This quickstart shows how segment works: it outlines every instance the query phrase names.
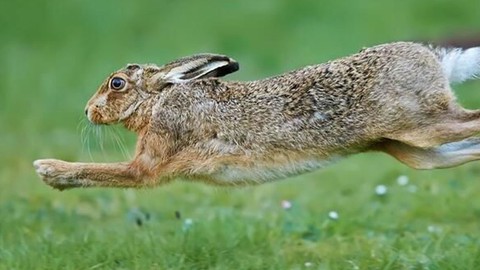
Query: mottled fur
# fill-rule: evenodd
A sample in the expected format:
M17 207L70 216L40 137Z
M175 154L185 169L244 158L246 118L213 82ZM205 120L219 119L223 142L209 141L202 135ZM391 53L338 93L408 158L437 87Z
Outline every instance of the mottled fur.
M220 185L234 185L266 182L314 170L339 157L371 150L383 151L414 168L432 168L453 166L480 158L480 149L475 139L453 145L442 145L467 138L480 130L480 112L466 110L458 106L449 85L451 76L459 74L449 74L444 67L455 62L444 60L453 55L442 49L433 49L420 44L400 42L365 49L354 55L318 65L310 66L278 76L258 81L244 82L223 81L217 78L238 69L238 63L225 56L206 54L183 58L164 66L131 64L109 76L89 102L86 109L89 120L96 124L121 123L139 135L135 158L131 162L106 164L72 163L55 160L39 160L34 163L37 171L48 184L60 189L82 186L140 187L158 185L179 177ZM115 77L123 78L128 84L120 91L111 90L110 80ZM477 75L479 70L468 70L469 77ZM454 156L446 161L448 155Z

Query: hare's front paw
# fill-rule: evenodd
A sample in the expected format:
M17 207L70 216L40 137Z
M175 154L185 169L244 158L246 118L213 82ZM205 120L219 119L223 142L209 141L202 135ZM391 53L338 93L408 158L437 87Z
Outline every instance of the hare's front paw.
M55 188L61 190L81 186L78 180L74 179L74 173L71 167L71 163L59 160L53 159L43 159L39 160L35 160L33 164L37 173L42 179L45 183Z

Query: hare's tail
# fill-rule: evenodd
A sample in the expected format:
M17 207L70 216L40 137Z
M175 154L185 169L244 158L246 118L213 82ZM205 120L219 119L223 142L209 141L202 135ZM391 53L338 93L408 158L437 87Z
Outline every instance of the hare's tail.
M443 70L451 83L460 83L465 81L471 79L479 78L480 74L480 47L475 47L464 50L457 48L450 49L440 48L435 48L434 51L438 56L441 62Z

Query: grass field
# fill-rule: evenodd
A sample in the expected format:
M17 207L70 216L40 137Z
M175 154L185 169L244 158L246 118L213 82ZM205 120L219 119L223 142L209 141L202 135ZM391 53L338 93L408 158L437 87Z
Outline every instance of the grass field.
M80 189L62 192L51 189L38 179L31 164L34 159L51 157L73 161L117 161L129 156L116 143L119 136L130 153L133 149L135 136L119 128L90 129L80 136L86 124L83 114L84 105L101 81L112 71L130 62L149 62L162 63L178 57L200 52L224 53L240 61L241 69L229 79L253 80L352 53L365 46L397 40L439 41L457 36L480 34L480 2L475 0L438 1L252 1L81 1L40 0L36 1L4 1L0 3L0 164L0 269L480 269L480 163L473 163L452 169L429 171L415 171L382 154L362 154L341 161L326 169L283 181L250 188L224 189L179 181L170 185L149 190ZM480 108L480 81L456 87L460 102L468 108ZM387 187L384 195L375 193L378 186Z

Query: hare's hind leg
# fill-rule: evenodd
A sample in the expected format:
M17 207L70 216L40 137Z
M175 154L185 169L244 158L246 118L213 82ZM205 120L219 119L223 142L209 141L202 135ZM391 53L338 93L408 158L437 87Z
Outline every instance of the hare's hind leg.
M405 132L399 137L388 137L388 138L401 141L414 146L418 146L423 148L437 146L441 144L461 140L472 136L480 131L480 111L472 111L466 110L456 104L453 92L450 85L472 79L477 79L480 75L480 47L465 49L446 49L438 48L434 50L439 61L440 67L434 65L426 67L425 72L412 72L413 82L419 83L413 87L422 87L424 91L415 91L418 104L425 105L418 113L417 118L423 120L422 126L411 131ZM431 124L425 125L429 120L431 118Z
M444 144L437 147L429 148L424 148L416 147L397 141L387 140L380 143L375 146L375 149L389 154L410 167L418 169L430 169L454 167L475 160L480 160L480 138L471 138L460 141Z
M451 110L442 115L432 117L432 124L424 124L418 127L408 130L404 130L384 137L393 140L400 141L412 146L423 148L435 147L446 143L459 141L471 137L480 132L480 110L467 110L456 106L455 110Z

